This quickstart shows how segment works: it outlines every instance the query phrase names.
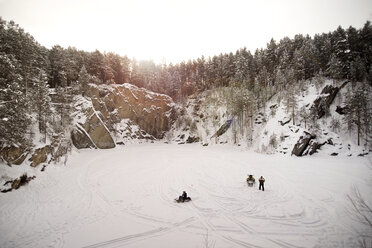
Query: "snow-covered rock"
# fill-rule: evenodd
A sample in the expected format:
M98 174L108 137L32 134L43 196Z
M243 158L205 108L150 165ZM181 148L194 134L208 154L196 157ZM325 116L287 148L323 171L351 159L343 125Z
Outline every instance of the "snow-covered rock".
M339 88L331 85L326 85L323 89L320 95L314 102L311 108L313 108L315 112L316 111L318 119L322 118L326 113L329 109L329 108L336 96L339 91Z
M304 152L308 147L311 140L315 138L316 138L316 136L311 134L307 132L304 132L304 133L297 142L294 146L292 152L292 154L298 156L302 156Z

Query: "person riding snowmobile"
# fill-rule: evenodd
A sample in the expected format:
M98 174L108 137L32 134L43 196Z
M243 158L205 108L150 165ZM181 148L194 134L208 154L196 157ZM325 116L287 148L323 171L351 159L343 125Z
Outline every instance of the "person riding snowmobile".
M254 179L253 175L249 175L247 179L247 181L251 181L255 182L255 177Z
M185 201L187 199L187 195L186 191L183 191L182 197Z
M181 202L187 201L188 199L188 197L186 191L183 191L183 194L180 196L179 197L178 201Z

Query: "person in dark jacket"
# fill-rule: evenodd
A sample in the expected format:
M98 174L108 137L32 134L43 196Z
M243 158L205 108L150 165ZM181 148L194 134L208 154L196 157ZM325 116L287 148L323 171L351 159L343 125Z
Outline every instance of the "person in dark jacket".
M187 199L187 195L186 191L183 191L182 197L185 201Z
M264 191L264 184L265 180L262 175L259 179L259 189L260 191L262 186L262 191Z
M187 200L187 195L186 191L183 191L183 194L180 196L179 197L178 201L183 202L186 200Z

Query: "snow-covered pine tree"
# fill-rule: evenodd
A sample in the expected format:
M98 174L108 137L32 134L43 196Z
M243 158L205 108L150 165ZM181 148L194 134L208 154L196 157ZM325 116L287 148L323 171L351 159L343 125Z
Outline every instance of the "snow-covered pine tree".
M50 74L49 82L52 88L60 87L64 87L67 85L66 66L66 61L64 49L60 46L56 45L55 44L50 51L49 55L50 67L50 71L49 76Z
M59 115L59 127L62 129L69 126L71 121L72 102L73 96L71 90L71 88L67 87L57 87L56 90L56 97L55 108L57 112Z
M37 117L38 125L40 133L44 135L43 140L44 143L46 143L48 132L48 123L50 123L51 113L52 115L51 104L51 99L49 95L49 86L46 73L44 71L40 71L39 82L35 85L34 90L34 100L33 105L34 103L37 115Z
M0 131L0 143L3 145L7 145L26 146L30 145L30 137L29 128L31 121L29 114L28 115L27 99L22 86L22 76L12 69L17 68L17 61L10 59L4 54L0 56L0 65L2 74L4 73L3 69L7 67L7 77L0 77Z
M345 116L345 121L348 125L349 132L350 130L351 132L355 124L357 135L357 142L358 146L360 145L361 137L363 134L367 136L369 135L370 125L370 120L371 116L369 103L368 98L369 100L369 92L365 84L364 85L355 87L354 92L347 96L347 103L349 110Z

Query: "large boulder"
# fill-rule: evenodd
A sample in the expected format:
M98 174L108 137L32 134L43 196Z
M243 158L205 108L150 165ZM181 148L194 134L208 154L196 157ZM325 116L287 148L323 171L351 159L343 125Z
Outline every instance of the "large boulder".
M112 138L109 131L105 125L102 120L102 116L99 116L99 113L95 112L94 111L91 115L87 120L83 126L85 130L97 148L103 149L114 148L115 146L114 140Z
M84 148L89 148L96 147L102 149L115 148L115 142L111 136L109 131L106 126L102 120L103 116L98 113L92 109L88 113L89 117L88 117L83 125L77 125L71 133L71 138L74 145L79 149Z
M0 155L3 160L7 162L8 165L19 165L23 163L23 162L26 158L28 154L28 151L24 148L20 147L8 146L7 147L3 147L0 152Z
M306 150L303 154L304 155L314 155L312 154L317 153L320 148L328 142L326 142L320 143L312 139L312 141L311 139L308 145L308 148Z
M315 139L316 136L307 132L304 131L304 133L299 139L295 145L292 151L292 155L301 156L303 155L305 150L308 148L309 144L312 139Z
M96 148L95 144L93 142L87 133L84 129L80 124L77 124L74 128L71 133L71 139L74 146L79 149L88 148Z

